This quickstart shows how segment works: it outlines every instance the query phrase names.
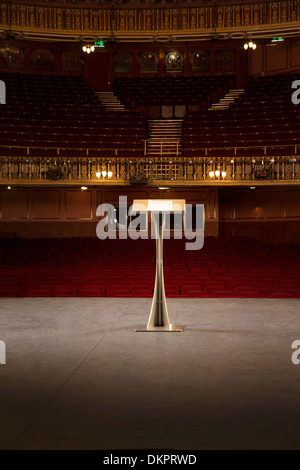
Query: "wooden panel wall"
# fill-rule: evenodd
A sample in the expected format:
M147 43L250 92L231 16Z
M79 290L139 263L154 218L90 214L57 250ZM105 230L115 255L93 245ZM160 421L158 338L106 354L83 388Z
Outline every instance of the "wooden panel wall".
M300 242L300 186L295 187L269 188L257 188L253 190L249 188L223 188L219 190L220 234L226 236L253 236L262 240L267 241Z
M280 73L286 73L299 70L300 66L300 44L298 38L294 39L286 40L282 43L279 43L275 45L270 45L270 41L262 43L258 42L258 46L255 52L249 51L248 54L248 75L253 77L263 74L270 75Z
M172 199L184 199L191 204L204 203L206 210L206 235L218 236L218 219L219 215L218 202L218 188L207 189L195 188L180 188L164 191L156 188L112 187L96 187L83 191L79 188L18 188L9 190L5 188L0 189L0 236L38 237L43 236L95 236L97 223L96 210L99 204L106 202L118 206L120 196L127 196L128 206L130 206L134 199Z
M148 199L167 198L185 199L189 204L204 203L206 215L206 235L219 236L253 236L266 241L300 241L300 186L294 187L264 187L253 190L246 188L173 188L167 191L163 191L156 188L114 187L97 187L82 191L78 188L20 188L9 190L4 188L0 189L0 236L19 236L23 237L56 236L95 236L97 220L96 209L99 204L106 202L118 206L119 196L127 196L128 206L136 199Z

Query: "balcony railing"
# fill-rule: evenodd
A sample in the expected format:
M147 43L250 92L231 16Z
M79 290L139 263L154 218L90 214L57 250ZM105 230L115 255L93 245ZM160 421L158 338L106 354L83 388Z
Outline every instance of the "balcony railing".
M299 0L247 2L236 1L230 2L222 2L216 5L212 2L205 4L200 1L195 3L186 3L174 5L162 4L153 5L148 3L136 5L101 5L101 9L95 4L80 5L50 3L45 5L34 2L11 2L7 0L1 2L0 15L0 24L2 28L17 31L37 31L41 34L46 32L52 34L56 32L70 34L99 34L103 37L109 36L113 33L120 35L144 33L154 34L169 33L199 32L217 30L218 32L245 29L262 29L266 26L271 27L297 25L300 19Z
M268 155L269 147L253 147L253 154L247 157L236 155L240 148L236 147L232 151L236 154L232 157L211 157L208 153L214 149L204 149L205 156L193 157L186 157L182 155L130 157L130 151L127 157L118 157L116 151L116 156L108 158L101 157L97 158L87 156L80 158L68 158L59 156L52 158L43 157L41 149L41 156L30 156L30 147L26 157L14 156L0 156L0 185L55 185L59 184L68 185L94 185L101 184L127 185L132 183L132 177L137 177L135 183L154 185L158 185L162 182L172 185L221 185L286 184L300 184L300 155L297 155L298 145L288 146L285 155ZM266 153L262 156L258 153L264 148ZM282 154L282 145L279 150ZM143 181L139 178L144 175ZM257 156L255 152L255 148L257 148ZM222 148L217 150L222 152Z

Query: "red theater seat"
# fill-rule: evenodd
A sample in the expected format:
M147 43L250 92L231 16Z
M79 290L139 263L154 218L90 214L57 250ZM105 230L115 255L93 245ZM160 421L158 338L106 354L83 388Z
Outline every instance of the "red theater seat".
M107 290L107 297L130 297L130 293L128 289L114 289L112 288Z
M100 287L94 286L87 286L78 290L78 297L104 297L104 289Z
M131 291L131 295L134 297L151 297L153 296L153 292L149 289L140 289L136 288Z
M75 287L69 286L59 286L59 285L55 287L54 292L54 296L57 297L76 297L77 293L77 289Z
M52 290L50 287L40 286L35 286L37 287L32 287L26 291L26 296L29 297L51 297L52 295Z

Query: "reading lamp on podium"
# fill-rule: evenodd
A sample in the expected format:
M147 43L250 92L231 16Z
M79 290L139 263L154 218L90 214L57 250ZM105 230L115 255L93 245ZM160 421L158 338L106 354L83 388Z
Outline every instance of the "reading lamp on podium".
M168 312L165 293L163 269L163 237L166 220L166 215L171 213L184 215L185 209L185 200L133 200L132 211L134 213L138 212L147 214L151 213L154 219L156 240L156 271L154 292L151 309L146 329L136 329L135 332L179 332L183 331L181 327L172 325L169 320Z

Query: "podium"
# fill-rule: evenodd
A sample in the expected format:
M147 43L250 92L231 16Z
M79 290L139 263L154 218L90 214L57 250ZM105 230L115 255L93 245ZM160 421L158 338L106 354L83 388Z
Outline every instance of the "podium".
M156 269L155 284L152 304L146 329L136 329L135 332L179 332L183 331L181 327L171 324L169 320L164 284L163 265L163 237L166 218L166 214L177 213L183 214L185 210L185 200L133 200L132 212L136 213L136 212L149 214L150 212L153 215L155 227L156 249Z

